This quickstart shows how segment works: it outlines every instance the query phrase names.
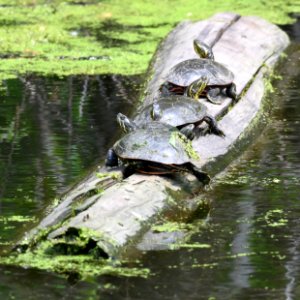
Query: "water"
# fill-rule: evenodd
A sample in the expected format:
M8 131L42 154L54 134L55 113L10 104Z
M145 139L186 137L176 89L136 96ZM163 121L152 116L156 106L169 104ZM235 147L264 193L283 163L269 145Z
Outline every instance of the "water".
M4 245L24 233L24 229L34 224L33 219L43 213L51 200L79 178L83 172L104 158L108 146L112 144L120 130L116 120L116 113L121 112L128 113L132 110L139 84L140 77L128 78L117 76L100 76L96 77L80 76L60 79L56 78L44 78L30 76L22 78L4 81L4 88L0 92L0 229L1 233L0 244Z
M195 299L300 299L300 113L300 45L295 42L290 51L289 58L279 70L284 79L276 82L277 92L272 95L273 109L269 124L254 144L225 172L215 180L213 189L205 195L214 204L207 225L192 236L190 243L210 244L210 248L187 248L171 251L154 251L143 254L139 262L129 265L149 268L152 275L147 279L104 276L85 281L71 282L58 275L38 270L0 266L0 299ZM24 103L28 113L18 121L28 126L33 122L51 137L41 140L36 137L41 129L30 130L30 141L21 129L10 142L1 143L1 157L7 157L13 147L13 158L4 160L5 169L1 159L1 173L6 171L2 188L1 214L5 216L12 214L33 216L42 210L49 198L81 174L80 168L86 168L103 155L108 144L112 142L116 128L107 109L101 116L101 108L109 102L117 112L128 106L129 96L119 96L119 105L109 100L116 91L103 100L92 93L99 88L98 79L89 79L96 85L90 84L86 87L86 78L73 79L73 89L69 89L70 81L30 78L32 82L28 88L25 81L7 82L8 89L18 105L6 107L4 116L11 120L21 114ZM44 85L48 100L40 100L37 96L31 96L32 84L39 88ZM5 241L25 228L16 227L4 232L0 240ZM75 121L71 122L74 134L70 135L70 114ZM71 97L73 102L71 113L67 102ZM46 176L47 180L41 184L39 180ZM1 125L10 124L1 118ZM130 83L125 94L130 94ZM82 100L88 89L89 96ZM63 178L56 177L58 170ZM84 117L80 118L80 106ZM290 26L289 33L296 29ZM29 179L31 175L34 179L32 184ZM40 152L35 148L40 145ZM27 194L30 201L25 200ZM100 107L97 101L102 101ZM17 170L22 171L18 176ZM88 131L90 140L86 135Z

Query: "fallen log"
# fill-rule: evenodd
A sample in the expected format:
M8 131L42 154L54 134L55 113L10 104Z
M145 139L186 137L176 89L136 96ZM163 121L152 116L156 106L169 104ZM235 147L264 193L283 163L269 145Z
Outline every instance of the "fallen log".
M193 50L192 41L197 38L212 46L216 61L223 63L234 73L239 101L233 106L229 97L222 105L214 105L206 102L209 113L219 119L219 126L226 134L226 138L210 135L203 136L193 141L193 145L201 158L201 161L193 161L197 166L207 171L212 177L223 169L242 152L242 145L250 142L256 125L260 123L264 112L263 102L266 91L265 78L270 75L283 50L289 45L288 36L276 26L256 17L243 17L230 13L221 13L201 22L182 22L171 32L158 49L150 66L142 107L152 102L157 95L160 84L164 82L166 74L171 67L183 60L197 57ZM93 240L92 246L97 248L104 257L120 256L133 242L137 243L149 229L150 225L167 212L178 209L178 199L188 199L201 192L203 186L192 176L185 176L180 175L165 177L135 174L120 182L120 173L117 169L110 171L100 167L65 195L60 204L20 243L26 246L30 245L32 250L40 243L37 237L43 233L43 238L56 244L71 246L70 236L79 236L83 232L89 235L88 241ZM148 232L146 237L152 234Z

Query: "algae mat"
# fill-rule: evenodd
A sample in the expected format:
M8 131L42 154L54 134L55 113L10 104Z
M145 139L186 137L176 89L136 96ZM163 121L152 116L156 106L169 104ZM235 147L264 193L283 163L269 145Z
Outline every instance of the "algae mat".
M32 0L14 1L2 0L0 4L0 79L14 77L20 74L35 72L43 75L100 74L115 73L127 75L144 73L153 54L158 44L175 25L184 19L191 20L205 19L219 11L233 11L242 15L256 15L278 24L284 24L293 22L290 14L300 12L300 7L296 0L288 2L282 0L270 1L226 1L218 0L213 2L204 0L198 1L187 0L167 1L149 1L145 2L124 0L98 1L79 1L75 0L59 1L44 1Z

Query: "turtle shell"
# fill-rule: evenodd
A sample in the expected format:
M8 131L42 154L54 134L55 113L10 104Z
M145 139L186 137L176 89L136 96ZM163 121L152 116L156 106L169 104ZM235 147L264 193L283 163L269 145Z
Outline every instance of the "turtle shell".
M161 97L156 103L159 107L162 113L160 117L157 121L168 124L175 127L182 126L188 124L193 124L198 122L202 120L207 114L207 109L205 105L195 100L185 96L171 95L172 96ZM146 122L152 121L151 112L152 114L153 104L147 106L134 118L134 122L138 125L142 124Z
M172 165L174 164L179 165L190 162L191 158L199 158L193 155L197 155L191 147L190 143L183 134L182 134L175 128L169 125L158 122L150 122L137 129L134 131L130 132L124 136L114 144L113 148L118 157L127 160L140 160Z
M232 83L234 78L234 74L223 65L215 61L208 59L191 59L179 63L172 68L171 69L166 77L166 81L174 84L180 86L187 86L202 76L207 76L209 80L208 85L224 86L228 85Z

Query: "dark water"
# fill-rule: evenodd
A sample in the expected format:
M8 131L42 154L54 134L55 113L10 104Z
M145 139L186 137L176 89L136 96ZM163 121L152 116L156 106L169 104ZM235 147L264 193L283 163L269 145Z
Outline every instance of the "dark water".
M119 133L119 127L115 120L116 113L120 111L126 113L131 111L138 91L139 78L128 78L117 76L101 76L96 77L80 76L61 79L55 78L44 78L29 76L24 78L8 80L3 83L3 88L0 92L0 235L0 247L24 232L24 227L33 225L31 219L43 213L50 200L60 193L82 175L83 171L100 161L104 158L108 147Z
M290 51L289 58L279 71L284 79L276 82L277 92L272 95L273 111L268 125L258 139L237 162L215 181L212 190L205 195L214 204L207 225L192 236L190 243L205 243L212 247L203 249L195 248L165 251L154 251L143 254L139 265L149 268L152 274L148 279L107 276L72 283L57 275L43 271L4 266L0 267L0 299L222 299L300 299L300 45L295 42ZM115 123L110 120L115 112L131 106L130 97L117 96L119 89L107 78L108 82L93 78L88 79L88 88L85 87L87 78L61 80L30 78L25 81L7 81L7 90L1 95L0 116L1 134L11 126L14 133L0 143L1 165L1 216L19 215L34 216L42 210L51 197L81 174L81 168L86 168L105 153L108 144L112 142L116 130ZM1 242L24 230L22 223L1 222ZM99 80L103 89L107 84L116 88L104 97L99 96ZM135 92L123 83L127 95ZM37 89L42 89L44 97L38 96ZM5 226L17 226L6 230Z

